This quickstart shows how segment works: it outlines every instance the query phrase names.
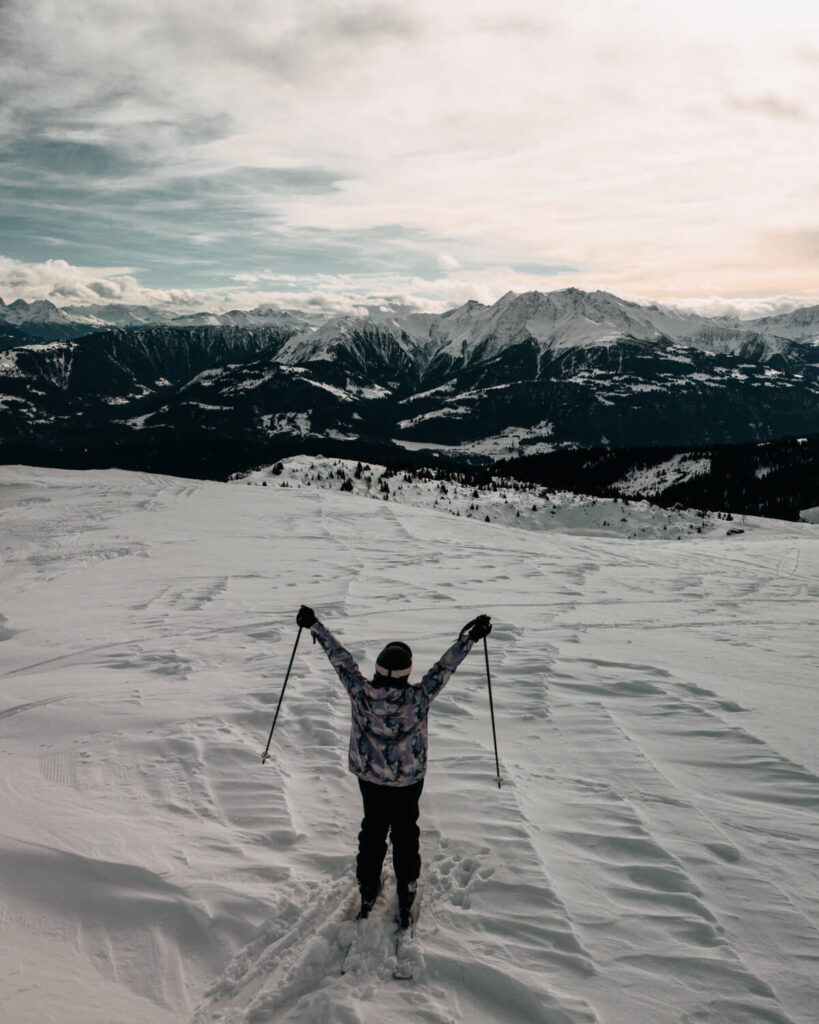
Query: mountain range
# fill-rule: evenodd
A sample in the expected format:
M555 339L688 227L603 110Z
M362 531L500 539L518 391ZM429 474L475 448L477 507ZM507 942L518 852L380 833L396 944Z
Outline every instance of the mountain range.
M332 441L409 449L437 448L451 454L503 458L569 447L615 447L742 442L815 432L819 417L819 306L750 321L685 313L655 305L643 306L608 293L569 290L507 294L492 305L470 302L441 314L415 313L325 317L269 307L220 314L200 313L170 321L147 307L93 306L59 308L48 302L0 304L0 439L7 443L122 445L190 443L209 439L298 448Z
M268 327L287 328L294 331L303 330L322 321L325 317L267 306L261 306L251 310L233 310L222 313L199 311L184 315L158 307L114 303L59 307L48 300L27 301L19 299L7 305L0 297L0 339L4 330L10 328L19 332L19 336L38 341L67 340L81 337L93 332L103 332L112 328L137 328L161 326L180 327L228 326L235 327Z

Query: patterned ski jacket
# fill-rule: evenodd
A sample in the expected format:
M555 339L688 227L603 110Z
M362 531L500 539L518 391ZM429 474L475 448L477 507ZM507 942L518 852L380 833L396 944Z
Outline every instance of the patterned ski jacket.
M381 785L403 787L420 781L425 776L427 759L427 717L430 704L443 688L457 667L472 648L474 642L467 637L458 639L424 676L418 686L376 686L362 674L355 660L324 625L317 621L311 628L311 633L318 639L351 699L352 723L349 750L349 770L361 779Z

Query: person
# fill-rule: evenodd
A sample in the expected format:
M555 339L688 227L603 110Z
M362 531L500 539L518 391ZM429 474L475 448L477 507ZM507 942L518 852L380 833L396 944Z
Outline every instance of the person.
M387 834L391 834L401 927L409 927L421 864L418 827L419 803L427 766L427 717L431 701L439 694L475 642L491 633L491 618L482 614L465 625L455 642L415 686L409 683L413 653L407 644L397 640L387 644L377 658L373 680L367 680L350 654L318 619L313 609L303 605L296 616L298 626L308 629L322 647L349 696L352 714L348 769L357 776L363 801L364 814L358 839L356 874L361 897L360 918L368 916L380 892L382 869L387 847Z

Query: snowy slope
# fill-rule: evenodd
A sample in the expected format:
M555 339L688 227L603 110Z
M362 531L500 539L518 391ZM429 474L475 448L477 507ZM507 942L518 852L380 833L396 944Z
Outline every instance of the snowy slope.
M614 484L614 488L620 493L628 495L658 495L672 487L696 477L711 472L711 458L682 453L674 455L663 462L646 469L630 471L625 477Z
M427 480L418 474L390 474L379 464L361 464L361 475L356 477L358 462L319 456L295 456L248 474L237 474L237 479L251 485L291 488L306 488L335 491L348 486L350 495L385 501L420 508L435 509L450 515L536 532L551 531L626 538L678 540L717 530L724 532L729 528L716 514L703 514L687 509L663 509L644 500L636 502L549 490L501 477L494 477L491 483L479 488L456 480ZM765 520L753 520L744 527L752 530L764 527Z
M279 362L294 364L336 360L341 352L352 357L361 370L366 370L378 361L397 375L411 365L415 354L415 345L405 336L394 322L377 322L369 318L345 316L331 320L314 330L308 330L295 335L284 344L277 354Z
M819 541L809 524L758 523L744 536L726 538L722 531L672 544L561 532L520 530L333 490L200 483L136 474L3 467L0 471L0 674L0 961L0 1001L13 1024L169 1024L180 1021L373 1024L391 1019L415 1024L537 1022L813 1024L818 1001L819 909L814 881L819 783L815 657ZM489 644L504 787L496 789L483 659L474 651L431 710L430 765L420 818L428 875L419 924L419 977L410 984L392 981L387 953L389 903L377 912L365 955L344 978L338 972L351 931L352 856L360 815L358 792L344 765L349 706L320 649L301 641L267 767L259 761L295 636L294 611L303 600L313 605L369 671L384 640L401 637L413 645L419 672L438 657L467 618L484 609L495 617Z
M440 350L454 358L463 357L467 360L482 345L481 357L491 358L506 347L531 337L545 349L558 350L612 344L627 336L651 340L664 336L673 339L689 337L702 327L702 321L688 315L652 307L642 307L605 292L588 293L572 288L560 291L516 293L510 291L489 308L470 304L441 319L432 332L446 345Z
M769 336L787 339L819 345L819 306L801 307L789 313L758 319L753 322L754 327L763 333Z

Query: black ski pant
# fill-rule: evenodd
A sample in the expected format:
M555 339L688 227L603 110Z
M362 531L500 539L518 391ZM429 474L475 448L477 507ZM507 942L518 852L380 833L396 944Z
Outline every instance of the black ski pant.
M373 892L377 889L387 848L387 834L391 834L393 850L393 864L399 889L416 880L420 873L421 861L419 849L420 830L417 824L419 813L418 803L423 787L423 780L406 787L383 786L359 779L364 808L364 814L359 835L359 850L357 860L357 877L361 891Z

